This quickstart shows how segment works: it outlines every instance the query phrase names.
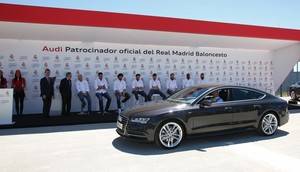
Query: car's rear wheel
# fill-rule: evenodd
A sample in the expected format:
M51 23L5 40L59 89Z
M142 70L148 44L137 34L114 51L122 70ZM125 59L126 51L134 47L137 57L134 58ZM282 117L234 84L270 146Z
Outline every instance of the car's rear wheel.
M297 98L296 94L294 90L293 89L290 93L291 99L293 100L297 100Z
M156 135L155 133L155 140L156 144L165 148L170 149L177 147L182 141L184 136L184 129L178 122L172 121L164 123L157 129Z
M261 133L263 135L269 136L274 134L277 130L278 126L278 120L275 114L273 113L266 113L262 118L259 125L258 129L259 133Z

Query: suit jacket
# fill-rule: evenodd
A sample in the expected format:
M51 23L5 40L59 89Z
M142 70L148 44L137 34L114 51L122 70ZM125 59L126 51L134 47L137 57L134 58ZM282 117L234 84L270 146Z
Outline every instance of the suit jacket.
M65 78L61 80L59 87L60 92L62 96L71 96L72 94L72 84L71 80L69 81Z
M0 81L0 88L7 88L7 82L6 78L3 77Z
M49 77L49 83L48 80L47 81L46 77L43 77L40 81L40 89L41 93L40 96L46 95L47 96L53 97L54 95L54 87L55 79L57 78L53 77L55 78L51 77Z

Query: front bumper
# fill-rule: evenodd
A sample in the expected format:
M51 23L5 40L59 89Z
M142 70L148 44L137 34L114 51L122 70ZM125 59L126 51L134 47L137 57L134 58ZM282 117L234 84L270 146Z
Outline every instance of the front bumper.
M116 131L119 135L123 137L132 139L137 140L150 142L154 141L154 131L151 126L152 126L150 123L144 124L133 123L129 121L128 117L122 116L124 115L119 115L117 123L117 127Z

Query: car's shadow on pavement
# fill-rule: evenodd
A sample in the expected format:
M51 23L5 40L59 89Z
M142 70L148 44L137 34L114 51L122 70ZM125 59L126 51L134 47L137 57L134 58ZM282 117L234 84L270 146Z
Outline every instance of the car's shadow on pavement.
M119 137L113 140L112 145L118 150L127 153L135 154L140 155L155 155L186 151L193 150L197 150L203 152L208 152L207 148L226 146L245 143L256 142L266 140L279 138L285 136L289 134L288 132L282 130L278 130L273 136L264 136L258 135L256 131L252 130L247 130L247 131L222 134L215 134L199 136L191 138L188 138L181 143L177 148L169 150L161 148L157 146L153 143L148 143L136 142Z

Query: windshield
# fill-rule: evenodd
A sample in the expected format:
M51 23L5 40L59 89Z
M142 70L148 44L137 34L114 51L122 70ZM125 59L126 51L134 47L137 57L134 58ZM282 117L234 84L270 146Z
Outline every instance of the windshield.
M186 88L174 94L167 99L169 101L182 103L191 104L201 95L206 91L207 91L207 88L193 87L189 87L191 88Z

